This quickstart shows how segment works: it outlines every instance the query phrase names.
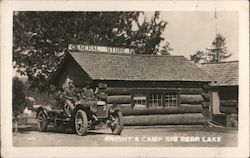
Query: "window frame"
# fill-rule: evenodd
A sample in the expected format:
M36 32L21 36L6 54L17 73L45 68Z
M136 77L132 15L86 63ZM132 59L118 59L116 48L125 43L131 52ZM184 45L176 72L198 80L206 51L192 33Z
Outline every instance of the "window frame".
M132 108L133 110L135 106L135 103L133 99L135 93L145 93L146 95L146 108L144 109L164 109L170 107L175 107L179 108L180 106L180 90L176 89L163 89L165 90L159 89L132 89L131 92L131 96L132 104L131 102ZM163 95L162 103L162 108L150 108L149 97L150 99L150 93L162 93ZM173 93L176 94L176 106L166 106L165 103L165 98L166 94L167 94L171 93L169 94Z

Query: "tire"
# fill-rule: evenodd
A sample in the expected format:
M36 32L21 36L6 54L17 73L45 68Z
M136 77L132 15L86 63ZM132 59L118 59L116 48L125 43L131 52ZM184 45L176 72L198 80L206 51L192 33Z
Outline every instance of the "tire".
M110 116L114 118L114 120L111 119L112 123L111 124L111 129L113 134L116 135L120 135L123 129L124 125L123 117L122 112L118 111L119 112L116 112Z
M87 134L88 125L88 121L86 113L81 109L80 109L76 111L74 119L74 129L76 133L76 134L82 136Z
M38 131L43 132L47 130L48 122L48 120L46 114L41 110L40 110L37 116L38 126Z

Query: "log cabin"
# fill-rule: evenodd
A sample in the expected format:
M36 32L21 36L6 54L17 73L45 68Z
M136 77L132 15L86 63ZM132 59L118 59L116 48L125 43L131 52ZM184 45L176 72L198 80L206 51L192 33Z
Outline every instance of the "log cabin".
M200 65L202 66L200 67L212 78L216 81L215 83L211 84L212 86L212 103L212 108L211 108L214 120L217 121L225 126L237 126L238 114L238 65L239 65L238 61L229 61L227 62L213 63Z
M117 104L125 115L129 117L146 116L151 115L151 119L155 119L154 124L199 124L204 123L205 118L202 114L202 105L203 99L201 95L203 91L203 87L211 82L211 78L198 67L183 56L177 56L134 54L111 53L95 51L75 51L69 51L65 56L58 69L52 76L51 81L58 88L63 86L67 77L74 81L75 86L80 87L84 87L87 83L91 83L91 86L94 90L100 83L108 85L105 91L108 95L107 102L110 104ZM160 115L165 115L163 121L159 121L158 119ZM134 121L130 121L129 125L133 125ZM146 119L144 124L147 124Z

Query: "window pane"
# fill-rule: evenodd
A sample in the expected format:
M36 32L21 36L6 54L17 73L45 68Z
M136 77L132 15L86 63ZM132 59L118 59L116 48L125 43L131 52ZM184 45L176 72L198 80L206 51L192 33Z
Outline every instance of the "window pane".
M177 106L177 94L165 93L165 106Z
M163 93L150 93L149 96L150 94L149 99L150 97L149 102L149 107L152 108L163 108Z

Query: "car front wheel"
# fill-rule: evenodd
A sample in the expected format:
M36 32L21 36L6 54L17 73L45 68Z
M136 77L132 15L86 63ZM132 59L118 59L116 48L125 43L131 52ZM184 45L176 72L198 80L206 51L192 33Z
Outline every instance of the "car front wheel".
M116 112L110 115L111 119L111 127L112 133L116 135L120 135L123 129L123 127L124 125L122 112L118 111L119 112Z
M86 113L83 110L79 109L75 114L75 118L74 122L76 134L82 136L87 134L88 125L88 121Z

